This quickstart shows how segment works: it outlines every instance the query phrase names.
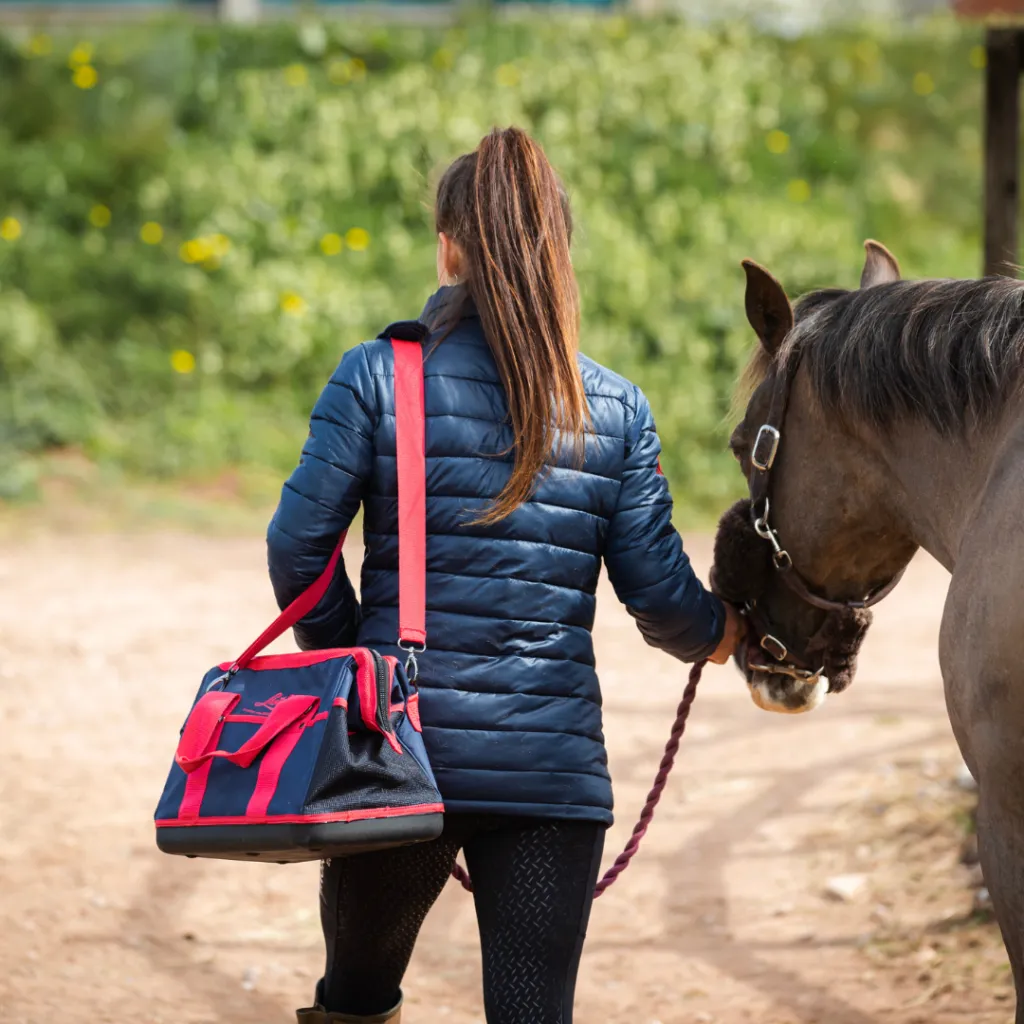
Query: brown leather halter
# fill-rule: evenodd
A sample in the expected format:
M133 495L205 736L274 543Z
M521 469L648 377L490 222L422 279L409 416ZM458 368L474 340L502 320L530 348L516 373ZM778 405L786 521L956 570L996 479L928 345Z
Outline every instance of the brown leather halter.
M799 362L798 353L785 360L781 372L774 380L767 418L760 427L751 452L752 471L749 482L752 524L757 535L772 546L773 565L783 583L803 602L827 612L844 612L872 607L891 593L905 573L902 568L890 581L868 593L862 600L837 601L817 593L794 567L792 558L769 521L770 511L771 471L777 457L782 437L782 428ZM746 614L760 635L759 646L775 661L772 665L748 664L752 670L784 675L807 682L815 681L822 675L824 664L814 668L793 653L788 645L779 639L777 630L754 600L746 604ZM807 644L810 649L825 629L824 625Z

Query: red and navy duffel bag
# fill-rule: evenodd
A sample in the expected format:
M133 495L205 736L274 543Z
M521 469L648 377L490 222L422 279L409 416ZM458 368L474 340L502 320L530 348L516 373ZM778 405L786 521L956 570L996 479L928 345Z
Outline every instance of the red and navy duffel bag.
M175 758L155 815L158 847L168 853L238 860L303 861L337 856L437 838L442 828L443 806L428 760L419 725L414 652L425 646L425 485L423 376L421 344L393 339L399 496L399 645L410 652L410 673L395 659L365 648L323 650L294 654L258 656L262 650L316 607L329 586L342 550L343 535L324 573L235 661L215 667L205 677L181 733Z

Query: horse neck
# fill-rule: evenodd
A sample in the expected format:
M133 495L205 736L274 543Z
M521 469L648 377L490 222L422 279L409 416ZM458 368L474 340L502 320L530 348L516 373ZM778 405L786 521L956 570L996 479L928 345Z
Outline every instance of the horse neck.
M964 437L953 438L941 436L931 425L920 422L908 423L898 428L887 438L878 440L875 451L891 471L894 487L888 499L915 544L925 549L950 572L954 570L964 537L992 488L994 479L1009 460L1019 467L1024 459L1024 402L1017 401L989 425L969 431Z

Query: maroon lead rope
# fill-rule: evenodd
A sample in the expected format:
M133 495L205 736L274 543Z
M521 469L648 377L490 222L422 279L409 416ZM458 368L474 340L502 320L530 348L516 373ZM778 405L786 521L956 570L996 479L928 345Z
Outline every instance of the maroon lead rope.
M699 662L691 668L689 680L677 709L676 717L652 786L649 792L639 819L625 848L596 885L594 897L598 897L608 889L625 870L638 850L640 843L647 831L666 785L683 735L705 662ZM468 872L456 862L451 875L469 892L474 891Z

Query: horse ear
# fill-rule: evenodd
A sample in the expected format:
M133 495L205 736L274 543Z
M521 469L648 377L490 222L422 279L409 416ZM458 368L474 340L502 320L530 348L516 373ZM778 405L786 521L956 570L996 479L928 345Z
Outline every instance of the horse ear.
M781 284L766 270L754 261L748 259L741 262L746 275L745 307L748 320L768 354L774 358L794 323L792 307Z
M864 242L866 257L859 288L864 289L877 285L895 282L901 280L901 273L898 261L885 246L878 242L870 239Z

